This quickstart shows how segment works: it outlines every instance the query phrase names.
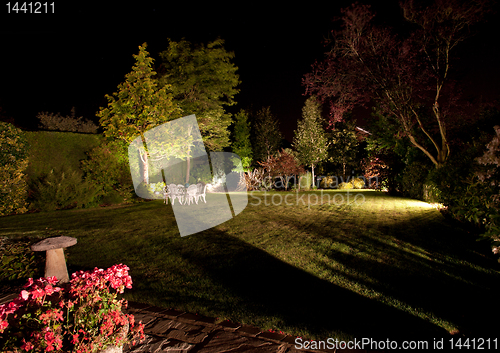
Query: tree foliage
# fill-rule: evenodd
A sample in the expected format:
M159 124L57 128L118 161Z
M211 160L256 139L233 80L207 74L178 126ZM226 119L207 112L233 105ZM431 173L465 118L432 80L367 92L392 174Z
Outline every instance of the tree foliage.
M254 148L253 153L255 161L264 161L277 152L281 145L282 138L277 117L272 114L270 107L263 107L255 115L254 141L253 146Z
M28 166L29 154L29 145L23 132L11 124L4 122L0 122L0 215L7 215L13 213L23 213L27 211L27 199L28 187L26 177L26 170Z
M314 169L316 165L327 158L328 147L329 143L323 127L321 114L322 112L321 105L315 97L311 96L306 101L302 111L302 120L298 121L298 126L295 132L293 144L298 153L299 159L303 164L311 167L312 171L312 177L314 182Z
M175 101L182 110L184 115L196 114L197 119L204 143L210 151L220 151L224 148L229 146L230 142L228 128L232 122L231 114L227 113L225 108L235 104L234 96L238 93L239 77L236 72L237 68L232 61L234 54L225 50L223 39L218 39L205 45L201 44L196 46L184 39L178 42L173 41L169 39L168 49L160 53L161 63L160 85L169 85Z
M356 158L358 150L359 142L355 131L355 127L354 123L337 123L334 129L329 133L330 139L330 143L328 153L328 161L336 165L338 165L342 167L343 180L346 180L347 175L346 171L348 167L354 167L357 162L358 162Z
M50 130L68 132L96 133L99 127L91 121L83 118L83 116L77 117L75 107L73 107L70 116L63 116L59 113L53 114L55 113L41 112L37 114L37 118L39 121L39 129Z
M251 134L249 117L247 111L241 110L235 115L235 122L233 134L232 151L240 157L242 165L244 171L248 171L252 163L252 159L253 155L251 141Z
M453 81L451 75L454 64L452 60L456 46L470 35L470 27L483 19L486 9L486 1L463 2L458 0L437 0L430 4L408 0L401 4L404 17L411 25L407 35L396 34L387 27L377 26L374 22L375 15L368 5L355 4L344 10L341 22L342 30L333 33L334 41L324 60L313 65L312 73L307 74L304 79L307 94L316 94L324 101L330 101L332 122L341 121L345 113L357 106L376 102L384 114L391 115L397 124L399 132L410 140L413 146L421 150L436 167L443 165L450 153L450 134L457 122L466 118L464 112L466 105L460 99L457 83Z
M269 156L267 160L259 163L265 170L270 176L279 178L283 187L287 190L290 179L297 175L305 173L305 171L299 163L293 154L283 148L281 151L276 154L276 156Z
M130 73L126 74L125 81L118 85L118 92L106 96L109 106L100 110L97 115L100 119L100 123L104 130L104 134L108 139L122 141L125 147L139 136L145 141L144 134L155 127L172 120L180 117L180 110L175 103L169 85L165 84L161 87L157 84L156 73L152 68L153 60L146 50L147 46L145 42L139 49L139 53L133 56L136 61ZM144 181L147 183L149 178L148 171L150 160L159 160L163 158L168 158L184 148L185 143L184 139L186 135L180 135L171 139L168 148L154 148L156 155L151 155L150 151L141 147L141 156Z
M97 115L100 119L100 124L103 128L105 137L116 139L129 143L138 136L143 136L145 132L161 124L180 117L180 111L173 100L169 85L164 85L160 88L155 77L156 73L152 67L153 61L146 49L147 45L145 42L139 49L139 53L133 56L136 61L131 72L125 75L125 81L118 85L118 92L106 96L108 103L107 108L101 108Z

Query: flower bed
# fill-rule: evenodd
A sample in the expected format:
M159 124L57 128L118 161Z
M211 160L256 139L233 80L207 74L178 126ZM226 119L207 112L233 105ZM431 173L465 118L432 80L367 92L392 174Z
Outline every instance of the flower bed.
M57 279L53 277L34 280L30 278L17 298L11 302L0 306L0 351L10 350L17 352L25 351L40 352L96 352L110 346L120 346L126 343L135 344L137 340L144 340L143 323L135 324L133 316L122 313L121 309L128 304L124 299L118 300L116 295L133 286L127 266L119 264L105 270L96 268L92 271L79 271L73 274L70 282L57 287ZM127 327L131 330L126 336L122 333Z

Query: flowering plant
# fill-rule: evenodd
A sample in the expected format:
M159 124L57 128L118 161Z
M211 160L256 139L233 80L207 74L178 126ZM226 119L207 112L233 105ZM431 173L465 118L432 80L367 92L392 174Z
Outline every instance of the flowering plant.
M129 342L135 344L137 339L144 340L143 323L135 324L133 316L122 313L121 309L128 304L124 299L118 300L116 295L133 286L127 266L120 264L105 270L96 268L92 271L79 271L72 274L71 282L58 286L56 277L42 278L36 280L30 279L17 298L9 303L0 305L0 350L44 352L95 352L111 345L119 346ZM129 329L129 333L123 331Z

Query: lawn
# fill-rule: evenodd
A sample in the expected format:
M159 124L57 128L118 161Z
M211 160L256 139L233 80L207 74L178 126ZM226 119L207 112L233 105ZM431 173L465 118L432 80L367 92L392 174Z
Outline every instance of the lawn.
M341 338L433 338L452 334L488 338L498 334L500 327L494 313L500 293L500 265L492 255L488 243L476 242L476 237L448 223L439 212L429 204L411 199L389 196L381 192L363 190L359 191L320 191L300 193L269 192L251 192L246 209L231 220L205 231L180 238L172 208L158 200L125 206L20 215L0 218L0 236L12 237L62 235L77 237L78 244L66 250L69 270L107 267L121 262L130 266L134 287L126 293L127 299L168 308L174 308L280 331L312 339ZM207 205L214 195L207 194Z

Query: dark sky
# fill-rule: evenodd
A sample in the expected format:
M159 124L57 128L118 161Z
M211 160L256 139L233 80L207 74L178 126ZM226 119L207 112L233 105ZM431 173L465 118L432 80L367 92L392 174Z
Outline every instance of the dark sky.
M290 140L305 99L301 80L316 59L321 59L324 48L321 42L332 28L332 20L351 1L333 1L317 5L298 3L286 6L264 6L251 2L247 4L235 3L231 6L197 5L193 2L185 2L181 5L172 6L169 2L119 2L104 5L78 1L55 1L55 14L7 14L6 0L1 10L0 25L0 42L2 46L0 65L2 72L0 87L0 106L23 127L32 128L36 126L36 114L41 111L60 112L66 116L75 105L77 114L96 121L95 114L99 107L107 104L103 95L113 93L134 64L132 55L138 53L138 46L147 41L152 58L158 58L158 53L167 48L167 37L177 41L184 37L189 41L206 43L219 37L226 41L226 49L235 53L234 61L239 69L241 93L236 97L238 108L271 106L271 110L279 117L285 137ZM498 26L494 21L488 28L490 35L483 41L475 39L472 48L465 51L472 59L482 61L481 65L474 65L481 73L470 73L476 84L494 89L499 83ZM386 8L376 7L377 11L389 21L398 19L399 10L396 1L383 2Z

